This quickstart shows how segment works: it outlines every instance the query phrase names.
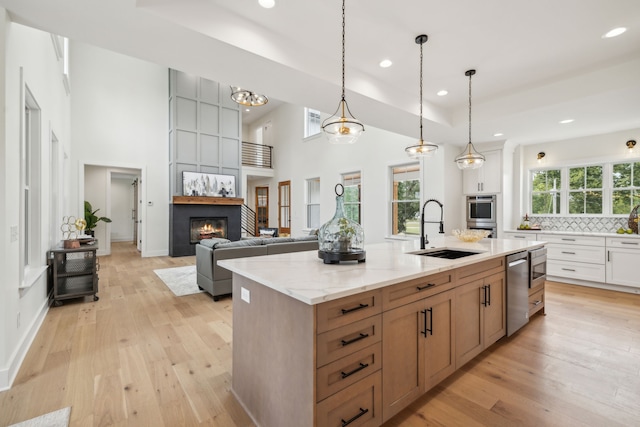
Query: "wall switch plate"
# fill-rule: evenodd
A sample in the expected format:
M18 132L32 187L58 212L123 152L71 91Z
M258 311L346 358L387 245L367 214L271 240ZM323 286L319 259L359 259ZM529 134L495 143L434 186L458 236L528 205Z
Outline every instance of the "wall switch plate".
M250 303L250 291L247 289L243 287L241 287L241 299L246 302L249 303Z

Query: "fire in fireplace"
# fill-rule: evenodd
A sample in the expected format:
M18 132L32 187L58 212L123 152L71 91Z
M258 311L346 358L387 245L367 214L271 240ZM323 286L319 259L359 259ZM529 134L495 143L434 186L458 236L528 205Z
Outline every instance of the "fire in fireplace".
M227 238L227 218L190 218L190 243L194 244L199 242L200 240L210 238Z

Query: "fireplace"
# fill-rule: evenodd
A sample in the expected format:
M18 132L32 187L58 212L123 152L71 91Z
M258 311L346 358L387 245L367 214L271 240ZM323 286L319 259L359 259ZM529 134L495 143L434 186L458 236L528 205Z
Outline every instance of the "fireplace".
M193 244L198 243L201 239L216 238L227 238L227 225L228 221L226 217L218 217L216 218L190 218L190 243Z

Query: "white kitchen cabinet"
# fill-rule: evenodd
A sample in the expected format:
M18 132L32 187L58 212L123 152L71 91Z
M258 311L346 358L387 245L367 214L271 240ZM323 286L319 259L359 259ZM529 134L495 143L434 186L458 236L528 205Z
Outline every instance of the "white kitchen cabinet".
M605 238L600 236L593 236L554 234L537 233L537 240L547 241L547 275L551 277L565 278L605 283L606 274L605 267Z
M537 238L537 234L534 232L520 231L522 232L505 231L503 234L504 238L511 239L524 240L531 241L540 240L538 239Z
M640 262L640 239L635 238L611 237L607 237L606 242L607 249L606 272L606 283L636 287L640 287L640 277L638 273L638 266Z
M482 152L485 157L485 163L481 168L472 170L464 170L463 175L463 192L468 195L471 194L496 194L501 192L502 172L502 150Z

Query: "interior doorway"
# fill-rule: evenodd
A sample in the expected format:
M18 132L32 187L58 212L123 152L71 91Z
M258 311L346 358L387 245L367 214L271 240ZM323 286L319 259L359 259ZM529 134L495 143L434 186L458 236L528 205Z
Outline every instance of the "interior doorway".
M255 235L259 235L259 229L263 227L269 227L269 189L268 185L263 187L255 187L256 225Z
M290 181L283 181L278 183L278 218L279 236L289 236L291 231L291 195L290 193L291 185Z

